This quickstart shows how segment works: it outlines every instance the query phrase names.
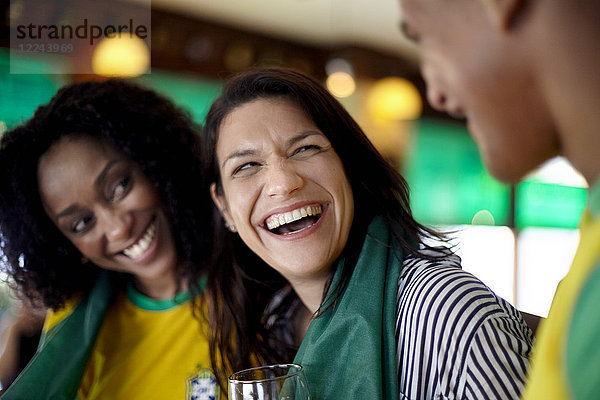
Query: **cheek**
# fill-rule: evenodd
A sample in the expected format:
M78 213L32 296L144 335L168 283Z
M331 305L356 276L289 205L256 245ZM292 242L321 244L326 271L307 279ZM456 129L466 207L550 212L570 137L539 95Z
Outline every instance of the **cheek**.
M253 185L236 183L224 188L225 198L227 209L233 221L238 229L243 229L244 225L249 223L251 216L255 197L254 192Z
M139 187L136 193L135 192L134 200L138 201L140 205L149 207L150 206L158 206L162 203L161 200L160 195L157 188L153 186L149 181L144 185Z
M341 223L347 224L352 222L354 214L354 203L353 194L350 183L346 176L343 166L340 160L332 160L332 167L328 169L324 168L317 169L315 179L319 179L325 182L330 182L335 183L331 188L332 194L336 203L336 213L337 213ZM324 175L323 176L322 171L328 171L328 174ZM350 228L343 225L340 227L348 229Z
M93 261L97 259L102 256L102 252L100 246L100 241L96 240L92 237L88 237L84 239L70 239L71 243L82 253L82 255L92 260Z

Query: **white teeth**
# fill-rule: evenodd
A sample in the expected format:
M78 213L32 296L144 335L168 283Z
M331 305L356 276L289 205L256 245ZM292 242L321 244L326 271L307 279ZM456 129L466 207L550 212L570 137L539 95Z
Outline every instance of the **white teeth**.
M322 213L322 209L321 205L313 205L311 206L307 206L284 213L270 216L266 221L267 229L272 230L288 223L296 221L308 216L318 215Z
M128 257L134 259L138 257L144 253L150 246L154 238L156 227L154 221L149 227L140 240L136 243L126 249L123 250L123 253Z
M301 218L301 214L299 210L293 210L292 215L294 220L297 220Z

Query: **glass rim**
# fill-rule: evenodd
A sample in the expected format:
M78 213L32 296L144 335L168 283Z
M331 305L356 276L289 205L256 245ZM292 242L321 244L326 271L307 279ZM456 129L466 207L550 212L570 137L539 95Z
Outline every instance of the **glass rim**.
M229 383L256 383L275 380L286 379L300 374L304 370L303 366L299 364L289 363L285 363L281 364L277 364L267 365L245 369L235 372L230 375L228 379ZM298 369L292 373L289 373L284 376L279 376L272 378L267 378L251 380L238 379L234 379L233 376L251 371L278 368L285 368L290 369L294 367Z

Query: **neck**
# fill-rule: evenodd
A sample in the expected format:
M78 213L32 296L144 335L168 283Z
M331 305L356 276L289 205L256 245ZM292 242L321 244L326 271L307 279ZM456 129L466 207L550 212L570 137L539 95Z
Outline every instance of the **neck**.
M329 276L324 276L316 279L306 280L296 280L294 281L290 280L290 283L298 296L309 312L313 315L317 312L321 303L324 293L324 289Z
M178 285L175 276L173 275L169 277L144 277L136 276L134 279L134 286L143 295L152 299L159 300L164 300L173 298L176 295L187 290L188 286L186 282L182 282Z

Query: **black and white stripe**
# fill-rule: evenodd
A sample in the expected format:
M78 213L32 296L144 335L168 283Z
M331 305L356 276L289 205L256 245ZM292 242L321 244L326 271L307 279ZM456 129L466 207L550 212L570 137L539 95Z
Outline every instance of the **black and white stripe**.
M396 330L400 399L471 399L475 400L494 399L518 399L524 385L533 336L518 311L507 302L496 295L473 275L461 269L459 256L449 254L438 262L412 255L405 258L399 282Z

